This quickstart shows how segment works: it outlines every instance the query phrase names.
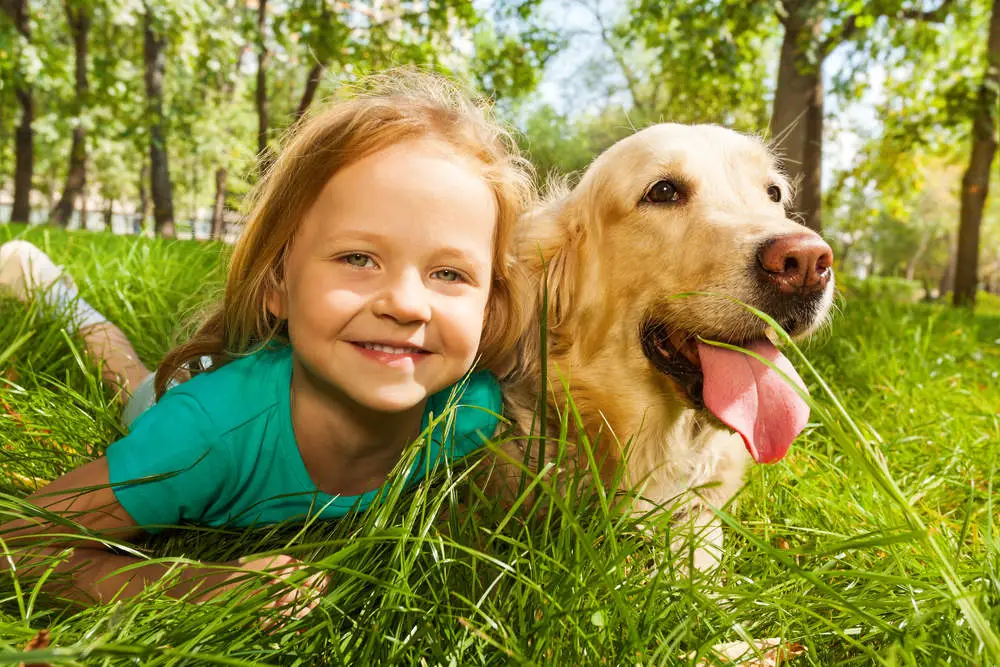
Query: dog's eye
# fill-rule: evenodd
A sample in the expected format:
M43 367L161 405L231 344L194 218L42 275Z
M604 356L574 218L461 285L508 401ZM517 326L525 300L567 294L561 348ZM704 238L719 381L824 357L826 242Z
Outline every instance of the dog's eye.
M782 193L780 187L776 185L770 185L767 189L767 193L769 197L772 201L777 203L781 201L782 197Z
M679 187L669 180L660 180L649 189L644 197L644 201L652 203L673 203L678 202L681 198L681 193Z

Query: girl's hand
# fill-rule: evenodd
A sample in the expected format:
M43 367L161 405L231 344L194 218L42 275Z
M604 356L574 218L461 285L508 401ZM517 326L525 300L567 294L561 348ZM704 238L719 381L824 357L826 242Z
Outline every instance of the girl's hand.
M274 583L287 586L287 590L281 595L268 602L263 608L276 610L280 615L289 619L301 619L316 607L330 582L329 577L319 572L299 581L288 581L294 574L307 570L307 566L296 558L284 555L273 555L260 557L246 557L238 560L239 566L247 570L267 573ZM273 619L265 619L263 626L265 630L272 630L277 624ZM266 594L270 586L259 586L250 595ZM234 579L241 579L246 576L237 573L230 576Z

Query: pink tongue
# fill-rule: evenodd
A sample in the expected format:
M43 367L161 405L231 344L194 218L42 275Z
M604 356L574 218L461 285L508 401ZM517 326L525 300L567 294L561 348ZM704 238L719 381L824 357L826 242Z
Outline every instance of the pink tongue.
M725 424L740 433L750 454L757 463L773 463L784 457L794 439L807 424L810 408L780 374L760 361L744 353L705 344L699 341L698 348L704 378L703 397L707 408ZM768 360L804 389L804 383L791 364L768 340L764 339L747 344L745 348Z

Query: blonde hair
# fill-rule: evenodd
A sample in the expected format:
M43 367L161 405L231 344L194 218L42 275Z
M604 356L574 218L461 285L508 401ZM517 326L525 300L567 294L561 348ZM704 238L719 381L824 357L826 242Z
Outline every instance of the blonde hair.
M286 327L266 307L267 296L281 284L283 262L302 220L334 173L367 156L407 140L430 138L445 143L482 168L482 177L494 193L498 214L493 242L493 272L482 334L478 366L502 375L509 367L513 348L525 324L525 314L518 304L525 293L525 279L515 264L514 249L516 223L535 197L530 164L521 157L510 134L492 118L489 108L472 102L461 90L441 77L411 70L398 70L367 79L366 91L334 104L295 125L286 136L285 147L250 196L250 212L243 231L232 253L223 300L214 306L190 340L172 349L157 369L156 394L161 397L170 379L201 370L198 360L204 356L212 357L212 370L274 341L287 344Z

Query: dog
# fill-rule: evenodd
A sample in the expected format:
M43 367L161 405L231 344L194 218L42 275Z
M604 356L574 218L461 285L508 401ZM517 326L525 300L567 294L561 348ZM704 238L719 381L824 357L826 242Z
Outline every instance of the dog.
M639 495L633 511L671 510L675 522L687 518L704 533L708 546L696 552L696 568L709 567L721 547L721 527L710 507L722 507L737 493L750 460L768 464L781 459L808 419L808 405L788 381L754 356L708 344L711 340L740 346L770 361L804 390L802 380L769 338L774 332L742 303L767 313L795 338L807 337L826 321L833 298L832 250L818 235L789 217L790 187L762 140L716 126L657 124L625 138L597 157L573 189L558 185L523 222L518 248L520 266L540 289L526 305L533 323L519 341L515 370L503 380L506 412L519 435L502 446L489 479L493 492L510 497L520 480L523 460L537 470L538 454L538 426L543 322L547 341L547 436L558 435L568 392L579 413L579 425L571 416L569 444L561 475L574 466L586 473L585 451L574 445L582 432L595 442L598 481L613 492L632 491ZM545 445L545 461L555 461L558 447L550 438ZM625 475L615 473L624 462Z

